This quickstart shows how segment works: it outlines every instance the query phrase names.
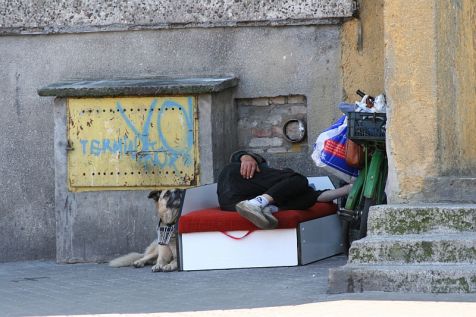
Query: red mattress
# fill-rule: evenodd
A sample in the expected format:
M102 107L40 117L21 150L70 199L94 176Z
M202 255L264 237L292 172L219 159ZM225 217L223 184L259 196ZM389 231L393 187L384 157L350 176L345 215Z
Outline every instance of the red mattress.
M228 211L223 211L218 208L212 208L193 211L181 216L179 219L178 233L206 232L211 232L215 231L222 232L241 230L249 231L260 230L249 221L241 216L236 212ZM308 210L285 210L274 213L275 217L280 221L277 229L296 228L299 223L318 218L324 217L336 213L338 207L333 203L317 203Z

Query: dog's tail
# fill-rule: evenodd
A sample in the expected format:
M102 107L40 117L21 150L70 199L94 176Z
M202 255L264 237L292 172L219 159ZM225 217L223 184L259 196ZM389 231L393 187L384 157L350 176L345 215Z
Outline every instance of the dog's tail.
M135 261L140 259L144 255L136 252L134 252L126 255L121 256L112 260L109 262L109 266L114 267L119 267L132 266Z

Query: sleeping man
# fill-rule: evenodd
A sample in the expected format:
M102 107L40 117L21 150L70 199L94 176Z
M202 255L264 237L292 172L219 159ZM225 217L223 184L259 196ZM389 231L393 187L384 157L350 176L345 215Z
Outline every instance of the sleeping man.
M351 188L350 184L337 189L317 191L310 187L306 177L290 169L276 169L268 166L265 159L259 155L244 151L238 151L232 154L230 162L219 175L217 193L221 210L235 211L261 229L274 229L278 224L278 220L272 214L279 210L304 210L309 208L317 202L329 202L339 197L347 195Z

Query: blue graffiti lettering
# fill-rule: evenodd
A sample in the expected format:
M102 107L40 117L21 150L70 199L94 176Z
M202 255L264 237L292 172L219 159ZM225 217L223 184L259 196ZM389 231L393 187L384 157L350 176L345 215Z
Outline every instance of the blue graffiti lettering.
M144 168L147 168L148 164L162 168L167 167L177 170L176 163L180 158L185 166L193 165L193 97L189 97L187 106L166 99L159 107L157 98L154 98L150 105L144 121L142 127L137 127L126 114L125 110L119 101L116 102L116 109L128 127L132 132L134 137L130 138L126 135L122 138L97 140L97 139L86 140L82 139L80 142L83 155L87 155L89 149L89 154L96 156L106 153L120 153L139 161L144 164ZM182 118L175 128L181 130L185 136L184 144L173 145L175 140L168 140L167 137L171 133L166 134L162 122L165 112L172 108L178 110L179 114ZM153 125L151 123L154 112L157 113L156 124L156 130L160 143L150 140L150 129Z
M124 154L128 154L128 152L136 152L137 145L138 143L137 139L130 140L125 137L124 139L119 138L116 140L105 139L101 140L94 139L90 140L91 141L82 139L80 141L82 148L83 155L84 154L88 153L88 148L90 154L97 156L106 153L111 153L115 154L119 153Z
M90 154L97 156L99 156L101 153L100 141L98 140L91 140L90 145Z
M191 154L193 143L193 116L192 111L193 101L190 96L188 99L188 111L185 110L184 107L177 103L169 100L167 100L161 105L160 110L157 117L157 131L160 140L164 148L169 155L169 159L168 164L176 170L175 162L181 157L182 157L184 165L189 166L192 162L192 158ZM175 148L171 146L165 135L163 130L161 128L162 126L161 121L166 111L172 108L176 108L180 111L182 115L185 120L186 138L186 148Z
M106 152L112 152L112 148L110 146L110 140L108 139L103 139L102 147L102 151L103 153Z
M118 139L113 141L112 152L113 153L120 153L123 151L122 142L122 141L119 137Z
M86 146L88 142L89 141L81 139L80 142L82 146L82 152L84 156L86 153Z

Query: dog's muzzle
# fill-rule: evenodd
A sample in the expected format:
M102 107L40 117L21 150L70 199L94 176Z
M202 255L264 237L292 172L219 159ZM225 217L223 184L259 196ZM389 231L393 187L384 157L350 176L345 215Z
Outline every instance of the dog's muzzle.
M161 226L159 220L159 224L157 226L158 244L161 245L168 245L172 236L173 236L176 231L176 224Z

